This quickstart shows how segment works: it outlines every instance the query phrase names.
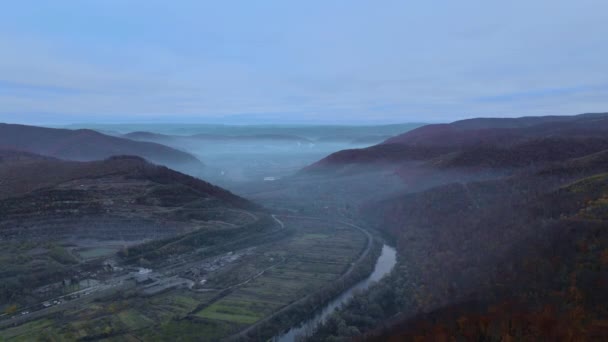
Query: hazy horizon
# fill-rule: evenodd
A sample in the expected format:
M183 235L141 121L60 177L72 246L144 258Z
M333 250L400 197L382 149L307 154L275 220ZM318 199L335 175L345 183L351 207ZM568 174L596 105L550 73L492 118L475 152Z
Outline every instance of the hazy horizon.
M446 120L415 120L391 121L363 120L352 121L326 120L284 120L265 117L244 117L239 115L214 118L177 118L170 116L147 118L127 118L119 119L111 117L97 117L81 119L62 118L58 119L49 119L43 118L28 120L17 117L4 119L0 115L0 123L28 125L61 128L80 128L102 126L153 126L172 125L179 126L183 125L204 126L237 126L284 127L313 127L334 126L353 127L394 126L415 124L420 125L439 124L471 119L489 119L504 118L511 119L531 117L570 116L593 114L604 114L608 111L555 114L550 113L535 115L518 115L497 117L484 115L476 116L467 116Z
M343 121L329 118L325 120L316 120L291 118L284 119L273 117L246 116L240 115L213 118L203 117L177 117L173 116L145 117L140 118L125 116L121 118L117 117L91 116L93 117L84 116L83 118L69 116L65 117L58 117L55 115L30 116L23 118L19 116L4 116L0 115L0 123L47 126L48 127L90 126L137 125L207 125L211 126L215 125L220 126L286 126L290 127L294 126L379 126L413 124L424 124L441 123L445 121L437 120L429 120L425 121L417 120L393 120L381 121L372 119L368 119Z

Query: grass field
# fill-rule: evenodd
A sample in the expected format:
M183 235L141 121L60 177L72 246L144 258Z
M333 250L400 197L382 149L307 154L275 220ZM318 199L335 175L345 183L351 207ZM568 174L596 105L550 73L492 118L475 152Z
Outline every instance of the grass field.
M254 323L264 316L260 313L263 306L258 302L251 302L236 300L223 299L215 303L214 303L203 310L198 312L196 316L203 318L215 320L219 320L238 323L241 324L250 324Z
M25 341L30 341L35 340L39 333L39 331L46 329L54 323L52 319L42 319L23 324L13 328L1 331L0 332L0 341L6 340Z
M214 296L214 292L196 293L184 290L174 290L150 298L144 297L134 297L121 300L115 299L104 302L92 302L83 308L64 312L64 316L59 319L45 318L32 321L16 327L0 331L0 341L13 339L27 341L39 340L47 336L57 336L56 340L72 340L85 337L98 336L110 333L132 333L139 336L154 326L160 323L169 321L175 318L184 317L202 303Z
M85 248L77 250L78 255L83 259L87 260L110 256L117 252L119 249L118 247L114 248L108 247L94 247L90 248Z
M138 330L154 324L154 321L144 315L140 311L134 310L128 310L120 312L117 316L122 323L126 326L128 330Z

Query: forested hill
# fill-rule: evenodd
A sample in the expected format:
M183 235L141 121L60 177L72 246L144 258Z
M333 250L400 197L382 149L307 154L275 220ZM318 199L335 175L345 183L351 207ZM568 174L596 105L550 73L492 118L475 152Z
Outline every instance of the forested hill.
M373 339L411 340L418 336L435 339L445 336L479 340L499 340L507 336L515 340L567 340L571 338L593 340L608 334L608 299L605 289L608 284L608 156L608 151L582 160L573 161L562 167L553 167L536 174L498 181L446 186L384 202L370 209L380 218L379 226L385 225L399 240L399 249L410 270L409 279L397 275L395 283L407 284L415 295L408 303L424 314L404 313L387 329L376 329Z
M548 117L539 124L505 128L510 134L488 136L497 143L489 144L469 143L470 136L459 138L462 144L454 151L427 157L415 164L400 164L394 169L408 185L405 191L363 206L360 214L373 226L395 238L400 258L396 271L368 294L357 299L329 321L313 338L320 341L347 336L355 328L372 340L412 340L419 338L434 340L450 337L466 340L592 340L608 333L608 298L604 290L608 284L608 132L608 117L604 115L585 115L552 121ZM439 144L416 145L408 138L409 144L385 144L396 150L402 145L405 151L433 151L450 146ZM371 164L367 167L386 167L386 164Z
M128 139L106 135L92 130L83 129L75 130L49 128L11 124L0 124L0 148L24 151L68 160L85 161L104 159L116 155L136 155L147 159L155 163L164 165L184 171L193 171L202 167L203 163L190 154L170 147L155 143L135 141Z

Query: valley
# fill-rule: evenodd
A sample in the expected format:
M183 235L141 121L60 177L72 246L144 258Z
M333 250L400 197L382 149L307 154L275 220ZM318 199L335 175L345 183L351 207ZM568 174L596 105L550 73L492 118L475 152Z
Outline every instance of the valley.
M608 341L608 24L608 0L560 1L220 1L74 0L70 1L4 1L0 13L0 342L377 342L555 342Z
M6 301L0 321L0 337L11 340L54 339L164 340L176 335L185 340L250 339L269 338L307 318L313 311L369 274L380 252L382 237L354 224L354 202L338 183L333 189L312 185L317 181L288 177L271 181L229 182L240 193L245 193L255 204L221 189L133 157L113 157L104 161L72 162L4 149L1 162L0 205L3 215L0 225L5 248L0 256L4 263L2 275ZM304 153L294 158L308 159Z
M556 334L598 334L604 312L598 291L605 279L605 192L607 156L606 115L589 115L495 120L477 119L418 128L372 146L338 151L303 168L314 155L281 134L211 139L206 133L203 141L179 147L199 157L199 144L225 144L225 165L212 157L193 176L208 173L229 190L136 157L116 156L100 161L68 161L23 151L5 150L0 155L0 209L4 215L0 221L3 311L0 321L1 338L25 341L47 336L57 340L214 340L339 341L360 337L371 340L410 338L419 334L433 338L445 330L451 336L493 338L505 332L505 318L519 315L508 334L523 338L543 336L529 329L540 314L556 323L578 314L577 325L568 331L556 330ZM215 171L238 166L243 161L243 178ZM301 166L286 168L288 159ZM489 320L492 328L477 323Z

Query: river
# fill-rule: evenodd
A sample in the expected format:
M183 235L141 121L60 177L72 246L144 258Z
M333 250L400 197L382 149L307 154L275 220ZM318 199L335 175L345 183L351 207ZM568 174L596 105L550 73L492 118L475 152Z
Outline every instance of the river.
M284 333L273 338L273 342L294 342L298 336L307 335L311 333L323 322L339 307L351 299L357 291L366 290L370 285L379 280L390 272L396 264L396 250L385 244L382 249L381 254L376 263L373 272L366 278L343 292L328 303L321 309L316 312L313 317L303 322Z

